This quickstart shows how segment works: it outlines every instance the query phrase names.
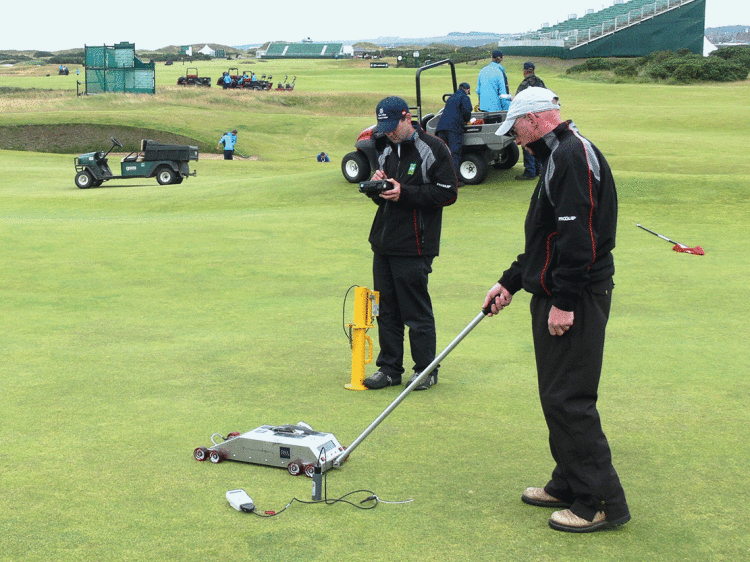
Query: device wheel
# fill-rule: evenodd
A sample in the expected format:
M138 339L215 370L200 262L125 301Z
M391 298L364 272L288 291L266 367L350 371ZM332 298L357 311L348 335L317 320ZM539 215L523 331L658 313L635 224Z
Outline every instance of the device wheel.
M75 179L75 184L81 189L88 189L93 185L94 181L92 175L87 171L81 171L76 174Z
M480 184L486 179L488 172L488 167L487 163L481 155L472 153L464 154L459 167L459 179L466 184L473 185Z
M223 461L224 459L224 455L219 451L215 450L211 450L209 454L209 458L212 463L217 464Z
M492 165L496 169L510 169L515 166L519 159L519 147L515 144L508 144L501 152L498 160Z
M209 451L207 448L203 447L197 447L194 451L194 457L196 461L202 462L206 460L209 456Z
M92 185L95 187L98 187L102 185L104 180L95 180Z
M161 166L156 173L157 182L161 185L167 185L172 183L175 181L176 175L174 171L170 167L166 166Z
M294 462L290 462L287 468L288 472L292 475L295 476L299 475L302 471L302 468L299 462L293 461Z
M184 178L185 177L181 176L177 175L173 183L176 184L180 184L183 182Z
M310 478L312 478L315 472L315 465L313 464L308 464L303 467L305 475Z
M370 174L370 166L367 157L359 151L348 153L342 160L341 169L344 176L350 183L358 183L368 178Z

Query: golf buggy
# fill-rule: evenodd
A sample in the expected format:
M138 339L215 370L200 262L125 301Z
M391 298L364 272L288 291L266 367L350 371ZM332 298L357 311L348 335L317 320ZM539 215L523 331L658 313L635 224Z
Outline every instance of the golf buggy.
M204 86L211 87L211 81L210 77L199 77L197 68L188 68L185 76L179 77L177 81L177 85L189 85Z
M103 182L115 179L121 179L155 177L160 185L175 184L181 183L185 177L197 175L196 171L190 172L189 161L197 161L199 156L198 146L160 144L146 139L141 140L141 152L132 152L121 159L121 175L114 175L108 165L108 155L115 146L120 147L124 146L117 139L111 137L112 146L109 150L86 153L74 158L76 172L75 183L81 189L100 186Z
M495 112L481 112L472 112L471 121L464 126L464 138L463 153L459 169L459 181L468 184L480 184L486 179L490 165L497 169L511 169L519 160L519 150L512 135L499 136L495 134L507 115L507 111ZM343 158L341 168L344 176L350 183L358 183L369 178L378 167L377 155L384 145L386 140L373 132L375 124L361 132L355 144L356 151L349 153ZM434 135L442 113L443 108L436 114L423 114L421 90L421 72L447 64L451 66L452 84L452 91L441 96L444 104L456 90L457 84L455 65L451 60L446 59L419 67L416 76L416 94L417 106L410 109L426 132Z

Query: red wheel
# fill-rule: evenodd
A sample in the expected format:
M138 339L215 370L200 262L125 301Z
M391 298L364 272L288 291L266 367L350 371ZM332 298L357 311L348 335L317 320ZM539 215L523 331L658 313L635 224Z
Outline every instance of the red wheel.
M224 454L219 451L215 450L211 450L209 456L210 461L215 464L222 462L224 459Z
M290 463L289 464L287 468L287 469L290 474L294 476L298 475L302 472L302 468L299 462L294 461Z
M207 448L203 447L197 447L194 451L194 457L196 460L201 462L206 460L209 456L209 452Z
M305 475L310 478L312 478L315 472L315 465L313 464L308 464L303 467Z

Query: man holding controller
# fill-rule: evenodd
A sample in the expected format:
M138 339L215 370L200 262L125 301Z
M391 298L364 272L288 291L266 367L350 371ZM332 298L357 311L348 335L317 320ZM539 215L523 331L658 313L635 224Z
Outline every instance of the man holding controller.
M440 139L428 134L412 119L408 105L403 99L393 96L381 100L376 109L377 124L374 133L386 135L388 141L379 155L379 169L373 174L372 181L388 181L390 189L369 195L378 206L368 238L373 252L373 271L374 289L380 293L380 312L377 320L380 350L376 363L378 370L364 381L364 385L372 390L402 384L405 325L408 329L411 353L414 364L410 383L434 360L436 351L436 332L431 300L428 290L428 278L434 257L438 255L442 221L442 208L454 203L457 197L457 181L450 151ZM438 383L437 367L414 390L425 390Z
M611 460L611 453L596 406L607 323L613 286L614 263L611 251L615 245L617 213L617 196L611 171L601 152L579 133L572 121L561 121L557 96L547 88L531 87L518 93L511 104L505 121L496 133L501 136L512 130L520 144L543 162L542 174L533 194L525 223L525 250L487 293L483 307L491 306L492 316L511 303L512 295L522 288L532 294L530 305L540 399L548 429L551 454L556 464L550 480L544 488L526 488L521 500L530 505L562 508L552 514L548 524L555 530L582 533L625 524L631 518L624 492Z

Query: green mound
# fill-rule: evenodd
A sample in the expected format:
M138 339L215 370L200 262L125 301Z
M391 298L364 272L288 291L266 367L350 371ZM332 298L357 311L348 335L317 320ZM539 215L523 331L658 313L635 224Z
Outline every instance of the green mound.
M0 149L9 150L67 154L79 154L108 148L111 144L110 138L115 136L123 145L123 151L138 151L142 139L149 139L163 143L198 146L201 151L211 150L210 147L192 138L186 136L153 129L115 125L89 124L77 123L71 124L37 125L10 125L0 126Z

